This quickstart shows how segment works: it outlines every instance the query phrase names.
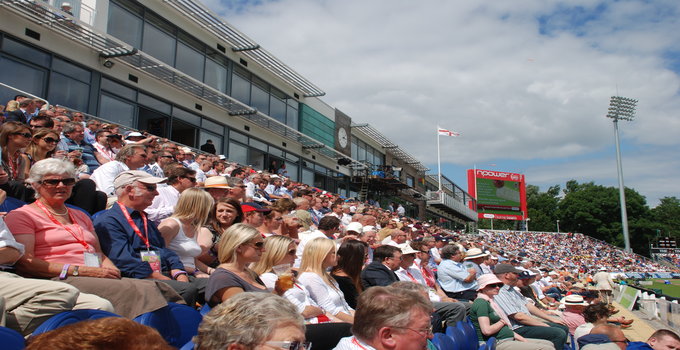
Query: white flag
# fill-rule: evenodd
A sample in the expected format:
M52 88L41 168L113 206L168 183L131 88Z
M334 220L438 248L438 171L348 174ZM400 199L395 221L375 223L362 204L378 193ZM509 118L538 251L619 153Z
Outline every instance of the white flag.
M438 128L438 135L445 136L450 136L455 137L460 136L460 133L447 130L446 129Z

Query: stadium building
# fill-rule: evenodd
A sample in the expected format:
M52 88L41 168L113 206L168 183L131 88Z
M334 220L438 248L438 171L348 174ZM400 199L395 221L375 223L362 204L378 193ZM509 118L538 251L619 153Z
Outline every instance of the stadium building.
M0 101L8 101L20 91L45 99L52 105L60 105L129 128L144 130L196 149L212 139L218 154L223 154L231 161L275 172L284 164L290 179L346 196L378 200L383 207L392 200L404 203L408 215L444 223L477 221L473 197L444 176L444 193L437 192L437 180L422 163L371 125L355 119L322 101L325 92L195 0L48 0L2 0L0 6L3 20L0 25Z

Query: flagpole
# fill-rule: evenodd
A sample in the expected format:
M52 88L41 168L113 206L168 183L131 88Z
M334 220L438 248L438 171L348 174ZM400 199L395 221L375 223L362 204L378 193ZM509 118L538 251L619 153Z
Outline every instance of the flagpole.
M439 131L440 127L438 125L437 130L437 147L438 167L438 189L441 195L442 191L441 170L440 148L440 138Z

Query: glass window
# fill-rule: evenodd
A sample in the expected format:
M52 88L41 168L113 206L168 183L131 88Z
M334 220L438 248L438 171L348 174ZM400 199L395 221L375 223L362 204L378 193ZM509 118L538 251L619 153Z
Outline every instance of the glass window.
M203 80L204 63L205 59L203 54L197 51L180 41L177 46L177 54L175 67L182 72L202 82Z
M41 65L39 66L49 67L50 59L50 55L44 52L19 42L9 38L5 37L3 41L3 49L5 52L10 53L15 56L28 60L34 64Z
M415 180L414 177L410 176L407 176L406 180L406 184L410 187L414 187Z
M110 2L109 12L108 27L107 32L113 36L129 44L134 47L141 47L141 37L143 22L143 20L132 13L113 2Z
M259 111L265 114L269 114L269 93L261 88L254 84L252 85L251 100L250 105L255 108Z
M171 113L171 105L165 102L159 100L155 98L139 92L138 102L143 105L151 108L163 113L170 115Z
M216 154L221 154L222 152L222 148L223 140L222 136L208 132L204 130L200 130L199 141L199 145L201 146L205 144L207 140L211 140L216 150Z
M176 40L167 33L148 23L144 23L144 28L143 51L157 59L171 66L174 66L175 49Z
M250 147L249 153L248 160L247 164L251 166L256 170L260 170L264 169L264 166L265 152L251 148Z
M265 152L268 152L268 145L258 140L251 138L250 137L249 144L249 145L257 149L261 150Z
M311 170L307 168L303 168L302 171L302 183L308 184L309 185L313 185L314 183L314 172Z
M298 110L290 107L287 108L287 113L286 124L290 127L295 130L298 130L298 124L299 126L298 119Z
M135 106L132 104L110 96L102 94L100 99L100 103L98 116L111 122L125 126L132 127L135 113Z
M359 160L358 157L358 148L357 144L355 140L352 140L351 147L351 157L354 159Z
M79 67L73 64L58 58L54 58L52 64L52 68L56 71L64 74L74 79L77 79L85 83L89 84L91 77L91 72L88 70Z
M241 142L245 144L248 144L248 136L245 135L238 132L232 131L230 131L229 136L231 140L235 140Z
M13 87L37 96L43 96L46 77L46 73L43 69L39 69L33 66L26 65L4 57L0 57L0 81ZM9 93L8 98L3 98L0 103L4 103L19 93L15 91Z
M229 142L229 152L228 159L233 162L240 164L247 164L248 158L247 156L248 152L248 148L238 143L233 142Z
M89 85L59 73L53 73L50 78L48 99L51 104L60 104L74 109L83 111L87 110L88 106L90 87Z
M177 118L189 123L193 124L200 127L201 117L195 114L191 113L179 108L173 108L172 116Z
M203 117L202 122L202 128L209 130L220 135L224 134L224 127L221 125L209 120Z
M314 179L313 186L317 187L321 189L327 189L326 186L325 182L326 178L325 176L317 173L314 174Z
M234 98L243 103L248 104L250 103L250 82L245 78L237 74L232 74L231 96Z
M113 81L106 78L102 78L101 83L101 89L107 91L134 101L137 94L135 90Z
M283 157L284 155L283 151L281 149L271 146L269 146L269 153L272 155L279 157Z
M286 105L284 101L272 95L270 101L271 102L270 107L270 111L269 115L276 120L282 123L286 124Z
M291 181L298 181L299 177L298 174L298 170L299 168L297 164L290 162L285 162L286 166L286 169L288 173L288 177L289 177Z
M206 59L205 69L204 82L208 85L218 90L223 93L227 92L226 91L227 77L227 68L219 63L210 59Z
M297 163L299 161L299 157L295 155L290 153L286 153L286 159Z

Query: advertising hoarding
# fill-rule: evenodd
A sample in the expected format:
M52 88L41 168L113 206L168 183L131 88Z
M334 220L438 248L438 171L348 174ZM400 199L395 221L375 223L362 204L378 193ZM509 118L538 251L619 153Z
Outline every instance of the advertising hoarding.
M477 199L476 203L477 205L476 209L479 218L509 220L522 220L526 219L527 212L526 201L526 191L525 178L523 174L511 173L479 169L468 169L468 193L472 194Z

